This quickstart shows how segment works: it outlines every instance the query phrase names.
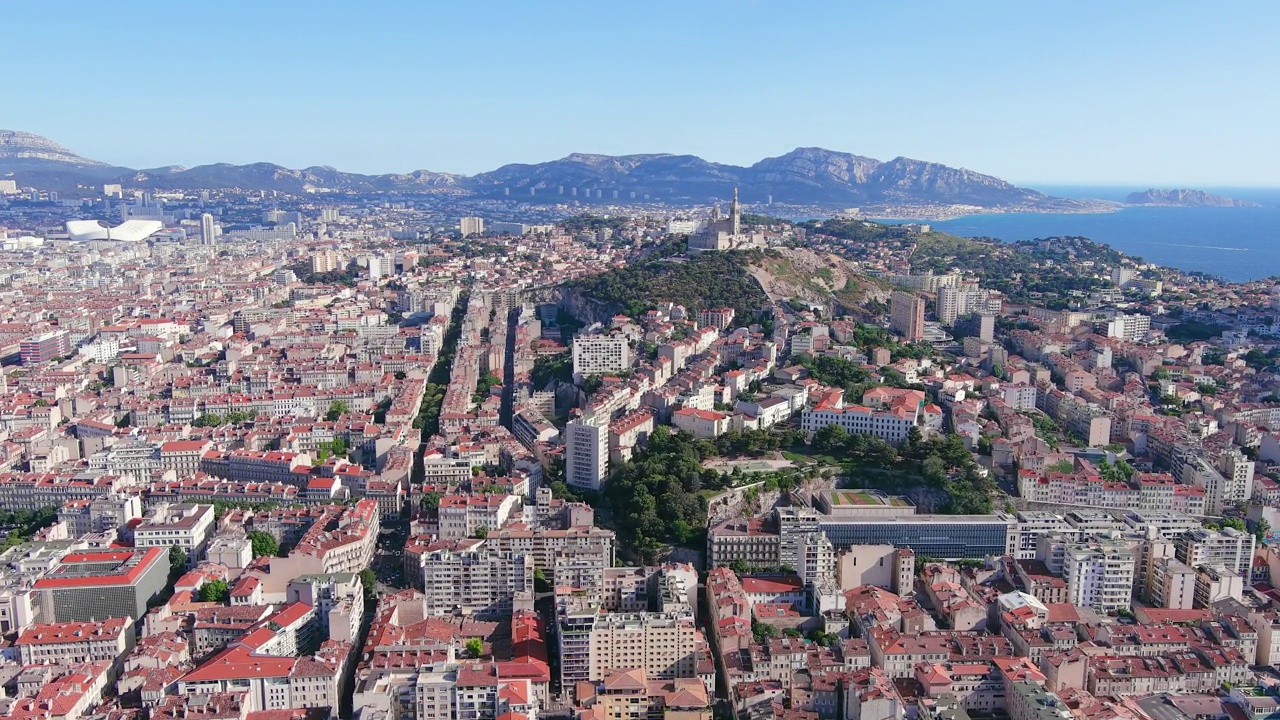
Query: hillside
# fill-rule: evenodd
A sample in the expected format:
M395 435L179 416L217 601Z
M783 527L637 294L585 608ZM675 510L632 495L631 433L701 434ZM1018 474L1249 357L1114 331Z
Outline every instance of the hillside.
M50 140L30 133L0 130L0 176L15 178L20 185L52 190L74 190L107 182L120 183L131 189L184 190L213 189L261 190L300 194L316 191L445 193L483 197L509 197L532 203L653 202L686 206L726 200L737 190L744 202L830 207L913 208L930 215L942 208L977 209L1078 211L1095 206L1094 202L1051 197L979 172L901 157L887 161L814 147L802 148L743 167L712 162L695 156L657 153L618 156L578 153L544 163L507 165L471 176L426 171L372 175L349 173L325 166L292 169L266 162L241 165L218 163L188 168L177 166L133 170L87 159Z
M980 279L982 285L1005 293L1011 301L1021 303L1034 298L1051 307L1066 307L1066 294L1072 291L1087 291L1110 285L1110 281L1099 278L1121 262L1126 256L1105 245L1080 237L1057 237L1008 243L979 238L963 238L943 233L933 232L920 235L910 259L913 274L929 270L942 274L956 267ZM1130 258L1140 263L1141 258Z
M768 298L747 268L764 253L758 252L715 252L686 257L675 254L683 251L684 240L672 240L659 252L646 259L596 275L571 281L561 287L562 303L573 315L586 322L604 322L617 313L636 315L666 302L682 305L692 312L702 308L733 307L740 319L749 320L768 305Z
M682 305L691 311L711 307L734 307L738 318L748 321L773 303L795 299L825 307L834 314L846 314L865 319L871 315L864 309L868 302L887 302L891 291L887 283L860 273L855 265L835 255L819 253L806 248L780 248L683 256L684 240L670 240L645 260L565 284L561 289L562 304L574 315L585 322L606 322L617 313L636 315L667 301Z
M821 254L806 248L780 248L765 254L748 269L772 301L781 301L794 298L821 305L833 310L834 314L847 315L869 319L865 307L869 301L887 302L891 293L888 284L881 280L862 274L849 261L832 254Z

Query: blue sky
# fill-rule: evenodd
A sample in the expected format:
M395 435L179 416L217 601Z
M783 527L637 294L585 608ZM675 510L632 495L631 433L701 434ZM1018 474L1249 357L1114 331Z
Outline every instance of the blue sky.
M1021 2L645 0L445 2L441 0L137 2L5 0L0 26L5 28L6 77L0 85L0 127L41 133L89 157L132 167L266 161L294 167L325 164L360 173L430 170L472 173L510 162L539 162L574 153L694 153L713 161L746 164L802 146L819 146L887 159L900 155L961 166L1024 183L1280 185L1280 13L1273 2Z

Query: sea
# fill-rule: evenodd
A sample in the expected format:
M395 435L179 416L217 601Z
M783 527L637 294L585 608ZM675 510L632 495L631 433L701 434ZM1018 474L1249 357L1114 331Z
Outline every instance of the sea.
M1184 207L1130 207L1115 212L1092 214L1053 214L1019 213L970 215L952 220L928 223L935 229L964 237L992 237L1008 242L1056 236L1082 236L1150 262L1189 271L1200 271L1238 283L1280 275L1280 188L1201 188L1207 192L1257 202L1262 207L1244 208ZM1042 186L1034 189L1059 197L1088 198L1122 201L1128 193L1147 189L1138 187Z

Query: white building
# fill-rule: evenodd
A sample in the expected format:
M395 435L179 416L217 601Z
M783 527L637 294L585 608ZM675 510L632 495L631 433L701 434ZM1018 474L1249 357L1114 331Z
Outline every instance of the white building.
M214 523L214 509L213 505L171 504L164 503L156 506L143 522L134 529L134 543L137 548L157 547L166 549L177 546L187 554L189 566L194 566L203 556L207 540Z
M1127 342L1135 342L1144 338L1150 329L1150 316L1135 314L1119 314L1106 323L1105 332L1106 337L1118 338Z
M491 615L510 611L513 597L518 593L532 593L535 568L530 558L522 554L504 554L490 551L481 546L471 550L453 550L445 548L422 554L423 591L426 596L425 606L428 613L440 615L454 613Z
M475 536L483 527L487 530L495 530L504 526L512 513L521 506L518 495L482 493L473 493L464 495L447 495L441 499L437 511L439 518L439 538L445 540L456 540Z
M558 638L560 647L562 687L571 687L579 681L599 681L612 669L626 667L642 667L648 677L658 679L682 677L696 677L699 633L691 613L599 613L592 610L580 613L569 613L562 618Z
M1066 547L1063 572L1067 581L1069 602L1080 607L1089 607L1100 612L1110 612L1131 607L1136 564L1135 557L1128 547L1120 543L1104 542L1103 541Z
M1221 566L1238 576L1248 578L1254 553L1255 539L1253 535L1231 528L1224 528L1219 531L1200 529L1184 533L1175 539L1175 549L1178 560L1193 568Z
M480 217L469 216L460 218L459 225L461 236L479 235L484 233L485 227L485 220Z
M631 352L627 337L620 335L579 335L573 339L573 359L575 376L583 377L625 371L631 367Z
M127 618L111 618L96 622L72 622L33 625L22 631L15 643L21 664L28 665L75 664L106 660L114 663L131 649L134 643L133 619Z
M208 213L203 213L200 218L201 236L201 243L205 245L212 245L217 243L218 228L213 215Z
M286 591L286 604L301 603L314 608L316 618L325 639L354 644L359 632L364 610L364 591L358 575L350 573L338 573L301 576L290 581Z
M593 418L581 418L568 422L565 428L565 480L571 486L598 490L608 478L609 470L609 432L607 423Z

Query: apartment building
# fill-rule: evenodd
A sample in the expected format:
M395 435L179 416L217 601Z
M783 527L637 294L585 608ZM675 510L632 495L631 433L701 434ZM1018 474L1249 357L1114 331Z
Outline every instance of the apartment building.
M1006 698L1010 720L1073 720L1074 716L1066 703L1052 692L1048 692L1042 684L1021 680L1009 682L1009 690Z
M564 433L565 443L565 482L571 486L598 491L607 479L610 471L609 458L609 432L607 418L598 418L593 417L575 419L566 424Z
M528 678L502 678L492 664L438 662L422 665L406 681L400 694L404 698L403 705L414 720L486 720L490 718L534 717L538 708L537 692Z
M891 315L890 330L901 336L909 343L924 339L924 321L925 301L923 297L913 292L905 292L900 291L892 293L891 302Z
M213 443L203 440L181 440L162 443L159 448L159 464L162 468L173 470L179 479L193 475L199 471L201 459L205 453L213 449Z
M1019 473L1018 483L1020 496L1029 501L1075 506L1121 509L1143 512L1170 512L1182 515L1204 516L1207 510L1207 494L1204 488L1178 483L1171 475L1158 473L1137 473L1129 482L1105 481L1098 474L1082 473L1047 473L1042 475L1029 471Z
M697 321L700 326L710 326L722 331L732 325L735 315L735 309L725 307L723 308L707 308L698 310L697 315Z
M66 330L46 332L23 339L19 345L19 356L21 364L25 366L38 365L49 361L56 357L64 356L70 354L70 335Z
M611 335L579 335L574 338L572 351L575 376L586 377L626 371L631 368L631 351L628 339L619 333Z
M14 643L21 663L25 665L52 664L72 664L102 661L110 661L113 665L125 655L134 645L133 619L125 617L94 621L39 624L32 625L22 631Z
M60 507L66 501L80 499L90 500L119 493L134 483L127 478L94 473L71 475L36 473L0 475L0 508L8 510L36 510L50 506Z
M203 558L209 535L214 523L214 507L210 505L164 503L154 507L142 523L134 527L134 545L138 548L162 548L166 550L176 546L186 553L189 567L193 567Z
M499 554L512 556L521 555L531 558L534 568L543 571L551 583L558 583L560 567L572 561L602 567L611 567L614 563L615 533L611 530L590 526L578 525L562 529L535 530L520 524L489 533L484 546Z
M1239 577L1248 579L1252 564L1255 546L1255 538L1251 534L1231 528L1224 528L1220 530L1198 529L1184 533L1174 539L1176 558L1192 568L1220 566Z
M493 615L510 610L515 594L532 594L535 568L531 559L524 555L507 555L491 551L482 545L472 549L441 548L423 553L421 559L421 574L428 613L441 615L461 612L465 614Z
M1068 588L1068 601L1074 605L1093 608L1099 612L1112 612L1131 606L1135 579L1136 558L1128 546L1118 542L1098 541L1083 544L1069 545L1066 550L1064 573Z
M314 608L315 616L324 639L354 645L358 636L364 612L364 591L358 575L351 573L304 575L288 582L285 603L297 603Z
M579 682L599 682L614 668L641 668L647 676L656 678L695 677L700 636L691 613L604 613L593 610L566 613L561 617L559 637L562 687L570 688Z
M287 557L270 557L268 572L256 569L248 571L261 581L264 601L281 602L287 593L287 583L294 578L307 575L355 574L371 565L376 548L380 524L377 500L365 498L350 506L329 506L315 510L318 514L290 551Z
M135 495L107 495L91 500L87 499L71 500L63 503L58 512L58 521L67 523L69 536L77 537L88 534L106 532L124 528L130 521L143 516L141 499Z
M775 527L769 526L763 518L732 518L709 528L707 535L707 554L709 567L722 567L739 561L749 567L777 567L780 563L780 537Z
M439 527L439 538L443 540L454 540L477 536L484 527L485 532L501 528L507 523L513 512L517 512L522 505L517 495L479 493L465 495L447 495L441 499L438 507Z
M311 468L311 457L306 453L297 453L277 451L257 451L240 449L228 451L209 450L200 459L200 470L204 473L234 481L296 484L310 478L305 474L301 476L293 471L295 467Z
M579 715L580 720L640 720L652 717L660 717L672 720L711 720L710 697L704 684L696 678L677 678L665 681L648 679L641 669L613 669L599 684L581 683L576 692L576 704L584 710Z
M257 652L244 644L237 644L218 653L178 680L177 691L179 695L190 695L235 692L245 693L247 711L276 710L299 708L336 708L340 704L339 685L349 648L339 643L325 643L320 652L311 657L284 657Z
M1100 324L1099 328L1106 337L1117 338L1125 342L1136 342L1143 339L1150 330L1151 322L1149 316L1137 314L1126 314L1120 313L1111 319Z

